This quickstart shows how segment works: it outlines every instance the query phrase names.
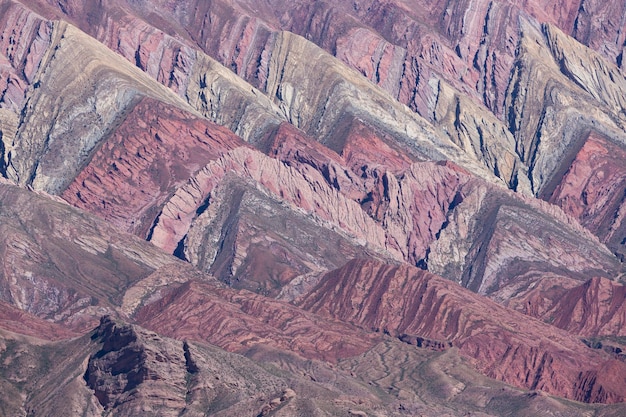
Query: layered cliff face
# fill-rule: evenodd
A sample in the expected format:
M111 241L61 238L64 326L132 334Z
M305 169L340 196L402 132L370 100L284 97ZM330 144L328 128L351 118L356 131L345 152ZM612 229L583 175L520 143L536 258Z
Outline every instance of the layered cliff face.
M144 98L136 104L109 138L101 145L88 164L62 193L63 198L73 205L98 214L105 219L125 230L143 236L147 235L154 221L156 207L160 206L173 190L180 186L209 161L216 159L228 150L242 145L242 141L230 131L215 125L189 112L169 107L165 103L148 98ZM127 184L125 189L119 184Z
M573 159L567 171L549 197L549 201L559 205L568 213L579 220L587 228L595 233L623 260L625 255L624 240L626 222L624 218L626 211L626 186L624 178L626 170L624 162L626 155L625 150L594 132L590 132L583 145Z
M392 267L379 263L352 261L339 270L329 273L300 303L304 309L393 335L408 343L445 349L455 346L463 353L476 360L477 367L488 375L527 388L560 393L580 401L601 402L622 402L619 373L624 364L609 358L591 358L577 339L555 329L549 331L550 337L543 340L539 335L547 333L548 325L528 320L522 328L519 324L522 318L496 304L480 298L468 291L462 291L451 283L419 270L403 267ZM618 379L605 373L609 361ZM589 378L595 378L593 383L581 378ZM482 344L485 339L493 340L488 344ZM563 321L569 316L563 313ZM590 365L596 369L584 369Z
M294 7L281 7L280 3L256 4L215 2L205 6L189 2L173 8L164 4L156 10L163 19L147 19L151 12L135 2L129 10L112 5L96 18L89 7L62 7L60 11L158 80L171 87L206 115L254 143L284 118L332 148L342 133L335 128L356 117L385 130L388 140L405 145L416 158L450 158L478 173L484 167L514 190L544 196L566 169L559 161L570 159L571 149L581 145L586 130L595 130L624 145L619 99L623 77L612 63L620 62L619 25L609 24L596 35L587 30L590 14L608 15L620 10L589 4L579 8L572 4L547 5L531 2L520 7L509 4L481 4L464 13L465 3L450 7L438 3L425 7L407 3L337 5L299 3ZM347 75L346 69L300 38L279 31L283 28L298 32L370 79L404 103L399 91L407 90L421 96L422 105L413 108L440 129L434 132L415 116L403 121L392 101L373 91L356 99L351 89L374 91ZM325 64L313 72L325 81L308 84L293 80L309 80L290 63L299 59ZM221 70L219 65L192 47L199 47L261 90L253 95ZM380 110L372 111L372 99L393 110L393 123ZM178 24L189 33L192 41L173 35ZM591 51L564 34L569 32L598 51ZM435 146L414 140L426 134ZM253 114L266 114L264 124L253 120ZM442 26L429 30L431 21L437 21ZM124 15L115 21L108 14ZM574 123L577 129L561 129ZM343 99L351 101L349 106L341 105ZM334 75L339 67L341 76Z
M624 7L616 2L490 2L356 1L349 3L225 0L175 2L0 0L0 327L1 387L12 395L0 401L0 414L21 415L206 415L503 415L586 415L623 415L626 390L624 362L626 199L625 78L623 74Z
M47 320L64 324L69 329L84 331L92 328L102 314L126 314L122 309L150 295L159 282L164 279L171 283L199 275L193 268L171 256L164 253L143 240L127 234L121 234L119 229L99 219L77 210L63 202L51 200L49 196L38 195L11 185L1 184L2 205L0 209L3 230L0 251L2 262L2 301L22 311ZM11 317L17 313L10 309L6 312Z
M3 413L20 416L34 413L41 416L74 415L96 416L106 412L121 415L181 415L197 416L208 413L227 416L250 415L275 415L279 416L310 415L323 410L330 415L362 415L373 412L394 416L422 414L461 415L472 410L481 410L484 415L500 415L504 412L521 417L530 410L554 416L564 416L583 412L601 416L618 416L621 409L609 406L582 406L571 402L563 403L536 392L531 394L477 375L453 351L439 352L420 350L399 341L385 341L364 354L330 367L322 363L301 362L291 357L289 369L278 369L282 360L275 360L275 366L260 366L251 360L202 343L173 340L136 326L107 318L89 335L70 341L51 343L3 334L0 338L0 350L3 356L1 384L6 394L0 401ZM416 367L410 374L399 375L397 366L386 366L389 361L404 367ZM267 358L275 353L267 350L255 352L254 359ZM395 392L402 392L402 399L395 399ZM22 395L30 390L36 393L28 397ZM372 371L376 376L372 382Z

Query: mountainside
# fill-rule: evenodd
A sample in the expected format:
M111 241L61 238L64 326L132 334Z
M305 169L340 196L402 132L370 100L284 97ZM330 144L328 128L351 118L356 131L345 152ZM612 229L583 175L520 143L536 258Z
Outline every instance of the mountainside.
M586 352L579 357L580 343L575 336L572 344L568 340L571 336L556 329L547 330L548 325L519 316L466 290L461 290L452 283L425 272L407 267L392 267L371 262L352 261L339 270L331 272L300 302L304 309L396 336L406 343L445 349L454 346L461 352L474 359L477 368L487 375L530 389L538 389L589 402L624 402L610 385L617 379L608 372L623 373L624 364L611 358L610 362L597 365L602 371L584 369L597 360Z
M130 1L0 0L0 388L0 414L21 416L93 415L352 416L489 415L617 416L626 413L626 79L623 56L626 45L626 6L619 1L441 1L403 0L335 2L299 0Z

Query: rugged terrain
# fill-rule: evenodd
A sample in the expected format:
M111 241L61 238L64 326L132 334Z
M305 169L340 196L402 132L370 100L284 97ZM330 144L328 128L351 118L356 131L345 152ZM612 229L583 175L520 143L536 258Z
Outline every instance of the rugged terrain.
M625 6L617 1L438 1L406 0L334 2L297 0L134 1L0 0L0 387L0 415L228 415L325 416L494 415L614 416L626 414L626 143Z

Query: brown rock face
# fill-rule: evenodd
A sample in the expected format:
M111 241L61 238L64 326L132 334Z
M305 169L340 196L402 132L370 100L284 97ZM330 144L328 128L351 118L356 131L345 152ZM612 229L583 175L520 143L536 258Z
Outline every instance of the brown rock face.
M164 298L153 304L149 304L137 313L136 318L141 325L147 328L156 330L171 337L209 342L230 351L239 352L246 352L260 345L290 351L308 359L322 359L326 361L334 362L338 359L358 355L371 347L378 339L378 335L368 334L343 323L329 322L320 317L297 308L285 302L271 300L243 290L237 291L196 282L191 282L176 289Z
M333 144L340 148L341 156L316 143L307 142L305 136L296 132L288 134L285 129L279 130L274 138L268 153L295 168L306 176L312 177L311 171L320 173L329 185L346 197L357 202L385 231L387 248L400 252L404 260L414 265L424 259L428 245L433 241L445 222L447 212L452 205L459 189L470 177L469 173L452 164L435 164L428 162L410 164L410 160L406 155L396 151L384 143L372 129L359 122L352 122L343 134L346 139L344 144Z
M583 285L568 291L556 304L548 314L558 317L554 324L558 327L566 329L571 332L583 335L605 335L624 336L624 321L626 317L624 302L626 298L626 289L623 285L619 285L605 279L595 278L590 280Z
M625 287L604 278L592 278L583 284L567 289L555 285L552 291L545 288L538 288L519 300L514 301L511 306L528 314L539 318L555 326L566 330L574 334L585 336L624 336L625 305Z
M243 145L242 141L230 131L184 111L147 97L138 102L126 116L121 124L98 150L87 165L62 194L63 199L75 206L96 214L126 231L145 237L154 222L157 208L179 187L210 161L218 158L228 150Z
M626 190L626 148L613 143L600 135L591 132L579 151L575 156L559 183L549 197L549 201L560 206L567 213L580 220L582 224L597 235L614 251L624 259L626 255Z
M340 154L345 158L347 165L351 167L352 171L358 173L366 171L366 167L374 168L377 164L397 175L409 166L412 161L409 155L387 144L392 142L384 137L384 133L379 132L374 128L357 119L352 121L349 125L348 129L344 136L345 140Z
M418 344L430 344L437 348L445 348L448 344L458 347L461 353L473 359L478 369L492 377L530 389L537 389L585 402L622 402L625 397L623 373L626 365L592 353L576 338L556 329L549 331L549 326L520 315L479 297L447 281L422 271L407 267L394 267L369 261L352 261L344 267L325 276L311 292L299 302L302 308L319 314L355 324L363 328L384 332Z
M90 357L84 377L88 387L94 390L94 394L105 410L114 408L124 413L124 403L133 403L133 396L142 398L144 410L169 409L174 410L184 408L186 388L183 384L187 372L197 371L190 361L185 360L182 346L174 346L153 336L150 345L145 339L150 336L130 326L117 325L108 317L104 317L92 337L103 344L101 349ZM150 396L141 393L146 390L152 392Z

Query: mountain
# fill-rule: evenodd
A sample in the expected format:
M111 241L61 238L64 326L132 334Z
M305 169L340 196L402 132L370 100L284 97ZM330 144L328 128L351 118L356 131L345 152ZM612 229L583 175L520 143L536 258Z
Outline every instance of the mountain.
M130 1L0 0L0 355L1 415L226 415L326 416L490 415L617 416L625 413L626 143L625 6L619 2L482 1L432 2L409 0L334 2L298 0Z

